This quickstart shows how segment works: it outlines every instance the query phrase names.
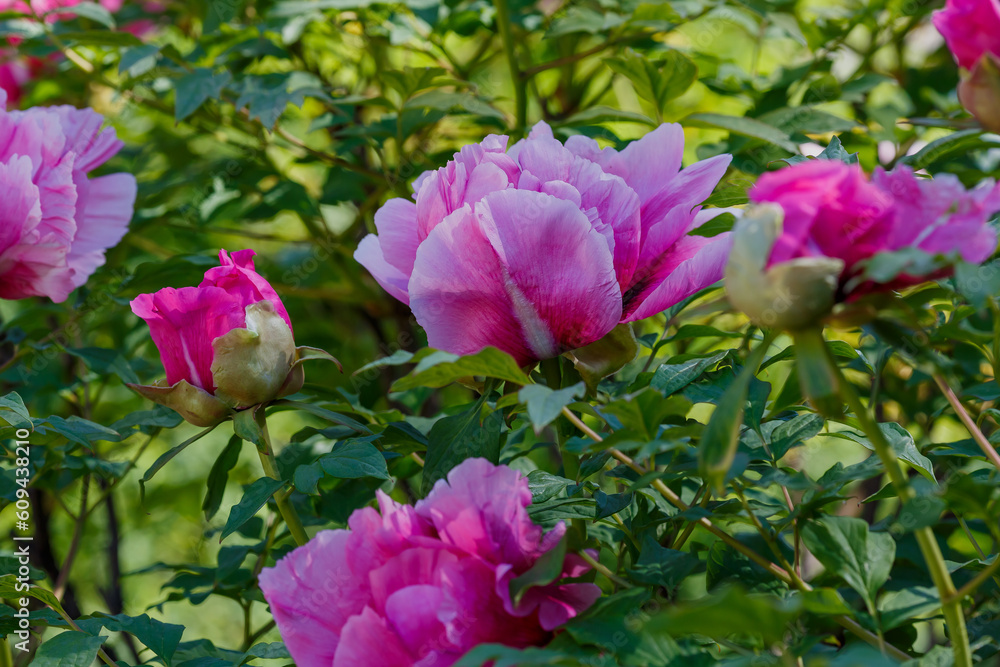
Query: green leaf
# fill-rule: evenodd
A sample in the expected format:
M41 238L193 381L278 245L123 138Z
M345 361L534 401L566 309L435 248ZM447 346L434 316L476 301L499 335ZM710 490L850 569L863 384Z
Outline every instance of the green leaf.
M273 406L283 408L290 408L304 411L326 420L352 429L359 433L370 436L371 432L367 426L351 418L325 408L313 404L300 401L281 400L270 404Z
M694 633L717 639L725 639L733 635L744 634L764 637L765 642L781 642L788 631L788 625L798 614L798 603L794 600L784 600L772 595L748 594L736 586L728 587L719 594L706 596L693 602L681 603L668 607L665 612L653 617L645 627L645 633L663 633L678 637Z
M119 61L119 74L123 73L127 71L131 76L138 76L150 70L155 64L159 55L161 47L149 43L126 50L122 55Z
M114 18L110 11L101 5L93 2L82 2L78 4L70 6L60 6L57 10L45 13L48 16L53 16L61 18L62 14L73 14L78 16L98 23L110 29L114 29L116 26Z
M639 583L650 586L664 587L671 591L677 586L700 565L700 560L688 553L663 547L648 533L644 539L639 557L632 569L628 571L629 578Z
M367 477L379 479L390 479L384 456L375 446L368 442L352 442L348 441L339 445L330 453L320 458L319 462L324 472L334 478L351 479Z
M698 450L698 460L700 473L718 494L724 489L726 476L734 460L739 441L740 432L743 425L743 417L751 384L770 344L772 337L767 337L753 350L745 365L724 392L702 435Z
M800 155L793 156L782 160L791 165L796 164L814 159L824 159L837 160L847 164L858 164L858 153L848 153L843 147L839 137L834 136L826 148L819 154L813 158Z
M878 423L879 428L899 459L908 463L913 466L925 477L931 481L935 481L932 461L918 451L912 436L899 424L891 422ZM840 435L855 441L871 451L875 451L874 447L866 437L860 434L849 431L842 431Z
M713 113L696 113L688 116L680 122L684 125L696 127L713 127L728 130L733 133L765 141L796 154L799 152L796 143L792 141L788 134L772 126L752 118L731 116Z
M23 426L31 428L33 425L30 415L23 401L18 393L14 392L10 392L0 398L0 418L4 419L7 423L16 428Z
M503 415L498 411L481 418L481 411L485 396L465 413L442 418L435 422L428 434L428 447L423 474L422 489L424 494L428 493L436 481L445 477L450 470L467 458L481 457L498 464L501 445L501 431L503 424Z
M818 588L807 591L796 591L793 595L800 598L804 609L811 613L821 615L852 615L853 611L847 604L837 590L832 588Z
M291 658L290 654L286 646L283 642L257 643L245 652L243 657L236 665L242 665L250 659L256 658L265 659L277 659L286 660Z
M187 447L212 431L215 427L214 426L203 430L180 444L172 448L162 455L148 468L139 482L140 488L140 499L144 498L144 485L165 465Z
M318 80L313 75L303 72L281 72L283 73L249 74L232 87L240 93L234 107L240 110L247 108L250 119L259 119L266 129L272 129L281 115L289 104L301 107L306 96L329 99Z
M519 367L513 357L495 347L487 347L477 353L465 356L460 356L445 352L436 351L422 358L410 374L396 381L392 387L392 391L404 391L420 387L443 387L465 377L479 376L498 379L524 386L532 383Z
M202 507L206 520L211 520L217 512L220 507L228 479L229 472L236 466L242 449L243 439L235 434L231 438L214 463L209 473L206 493Z
M146 614L134 617L123 614L118 614L113 616L102 616L104 626L107 630L115 632L127 632L132 635L159 657L169 666L182 637L184 630L182 625L166 623L152 618Z
M698 357L674 364L663 364L656 369L649 386L668 396L682 389L698 378L707 370L715 366L731 352L725 350L706 357Z
M130 32L106 30L91 30L83 32L72 32L62 33L58 36L69 45L86 45L116 47L127 47L142 46L142 41Z
M627 49L622 57L609 58L604 61L613 71L624 76L630 80L639 96L653 103L660 111L671 101L682 95L693 84L697 77L697 67L694 62L677 50L666 51L662 60L654 62L644 55L640 55L631 49Z
M74 631L66 631L47 639L40 644L38 650L31 663L32 667L89 667L94 661L106 637L100 636L92 636L82 632Z
M252 443L261 451L266 451L267 445L262 427L263 413L257 416L258 405L244 410L238 411L233 417L233 427L235 435L248 442Z
M861 596L870 612L874 612L878 591L887 580L895 557L896 545L892 537L885 533L870 533L866 522L859 518L829 515L807 522L801 529L802 540L806 546L831 574L838 576Z
M218 98L232 79L231 74L227 71L216 73L211 69L198 67L180 77L175 83L176 96L175 101L175 120L180 122L196 111L206 100Z
M231 510L228 519L220 537L221 541L237 530L253 517L266 503L271 496L284 486L285 482L268 477L264 477L257 480L247 487L242 498Z
M572 403L577 398L582 396L585 391L584 383L579 383L570 387L555 390L543 385L532 384L523 387L518 393L518 400L526 405L528 415L536 434L540 434L544 428L561 414L562 408Z
M594 494L594 499L596 503L596 512L595 519L602 519L617 513L628 507L632 502L634 493L628 492L608 494L598 489ZM581 475L582 479L586 475Z
M567 538L565 534L554 547L545 553L526 571L509 582L509 589L512 602L515 609L518 607L525 593L534 587L547 585L557 580L562 575L567 549Z
M18 590L18 581L14 574L0 576L0 599L15 599L25 596L31 597L40 601L62 615L66 615L59 601L52 592L42 587L35 585L30 585L27 591Z
M121 440L121 434L103 425L72 415L68 419L57 415L51 415L40 422L36 422L36 427L43 431L51 430L65 437L71 441L90 448L93 443L99 441L105 441L116 442Z
M910 165L914 170L923 169L946 157L959 153L967 153L973 149L980 148L996 148L999 144L994 141L989 141L983 138L984 133L982 129L969 129L955 132L930 142L915 154L903 157L899 162Z

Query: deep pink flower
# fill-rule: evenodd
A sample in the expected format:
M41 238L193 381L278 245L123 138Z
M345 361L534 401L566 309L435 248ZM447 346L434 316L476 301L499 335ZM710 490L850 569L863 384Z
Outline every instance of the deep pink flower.
M105 250L117 244L125 233L132 216L136 192L135 177L121 172L90 179L86 175L117 153L123 145L111 128L100 129L104 119L94 111L65 106L32 108L25 111L5 111L5 94L0 90L0 188L4 198L0 224L0 298L15 299L44 295L57 302L65 300L71 291L82 284L104 261Z
M377 233L362 240L355 257L391 295L409 305L433 347L464 355L489 346L499 347L525 365L597 341L621 323L650 317L720 279L730 241L727 233L711 238L687 235L722 209L700 210L699 204L713 191L732 158L723 154L680 170L684 136L679 124L665 124L619 152L578 135L561 144L544 122L536 124L528 138L507 149L507 136L489 135L482 143L465 146L444 168L422 174L413 184L415 202L393 198L375 214Z
M959 65L967 70L972 70L983 55L989 53L1000 57L1000 0L947 0L945 8L934 12L932 19L935 26L944 37L949 48Z
M303 381L292 372L297 369L298 353L294 344L290 319L279 297L269 283L254 270L254 250L242 250L229 254L223 249L219 254L221 266L208 269L200 286L176 289L168 287L151 294L141 294L131 302L132 311L147 322L166 371L166 383L148 386L130 385L145 396L176 410L193 423L200 425L216 423L229 414L231 408L254 405L297 390Z
M997 245L997 234L987 222L1000 208L1000 188L990 179L967 191L954 175L941 174L932 179L917 177L909 167L901 166L888 173L878 168L869 181L859 165L849 165L833 160L811 160L800 164L762 175L748 195L753 202L774 202L784 210L783 229L773 247L768 264L769 268L800 257L827 257L842 260L844 264L840 280L840 291L846 290L848 280L860 273L859 263L877 254L913 247L934 255L955 256L972 263L982 262L993 253ZM902 275L890 283L857 285L842 297L856 296L863 292L893 289L924 281L927 277Z
M468 459L459 465L414 507L397 504L379 490L377 494L381 514L371 507L354 511L347 530L324 531L260 574L259 582L283 637L298 667L448 667L475 645L490 642L520 647L544 644L552 637L553 630L591 605L601 593L594 584L558 582L530 589L515 607L509 592L509 581L527 570L562 538L566 527L561 524L547 534L530 520L525 508L532 502L527 481L519 472L478 459ZM576 555L566 557L563 577L579 577L588 568Z

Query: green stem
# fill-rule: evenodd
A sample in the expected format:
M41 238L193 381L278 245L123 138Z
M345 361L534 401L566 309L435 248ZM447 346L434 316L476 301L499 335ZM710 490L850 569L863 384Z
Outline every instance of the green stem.
M6 637L0 638L0 667L13 667L14 664L10 646Z
M306 544L309 540L298 515L287 496L282 495L280 488L273 496L279 511L293 538L299 546ZM282 480L275 462L274 454L266 422L263 418L263 409L260 413L263 448L257 448L264 472L270 477L277 480Z
M971 667L972 661L968 634L960 598L956 598L956 590L946 565L939 545L931 529L926 527L915 531L915 536L941 600L943 613L953 648L955 667ZM904 504L915 498L916 494L899 462L895 452L869 411L862 403L855 389L847 380L827 347L826 350L827 364L838 380L841 397L855 416L885 467L898 496Z
M496 12L496 21L514 88L516 115L516 124L515 129L518 134L522 134L526 126L527 118L527 80L522 74L518 65L512 28L510 8L507 0L494 0L494 5Z

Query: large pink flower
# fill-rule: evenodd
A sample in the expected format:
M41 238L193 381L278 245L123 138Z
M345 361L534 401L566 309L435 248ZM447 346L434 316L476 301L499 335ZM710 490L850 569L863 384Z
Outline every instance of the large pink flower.
M934 12L932 20L935 26L944 37L949 48L959 65L968 70L972 70L981 57L988 53L1000 57L1000 0L947 0L945 8Z
M198 287L164 288L153 294L141 294L131 302L132 311L147 322L166 371L166 383L154 385L130 385L145 396L176 410L189 421L198 425L210 425L223 419L234 408L258 404L297 390L302 382L289 316L276 292L266 280L256 273L252 258L256 254L252 249L229 253L220 250L221 266L209 269Z
M44 295L57 302L65 300L71 291L82 284L104 261L105 250L115 245L125 233L132 216L136 192L135 178L131 174L119 173L90 178L86 175L117 153L123 145L111 128L100 129L104 118L92 110L67 107L38 107L23 111L4 112L6 95L0 90L0 190L4 198L0 223L0 298L14 299Z
M917 177L909 167L901 166L889 172L877 168L870 182L859 165L849 165L833 160L812 160L762 175L749 194L753 202L774 202L784 210L783 228L773 247L768 264L772 267L797 258L825 257L843 260L843 269L840 279L841 297L847 298L869 291L892 289L923 281L926 277L903 275L886 284L857 284L847 295L848 281L860 272L860 263L878 254L913 247L934 255L945 255L976 264L989 257L997 247L997 235L987 220L1000 209L1000 188L989 178L971 190L966 190L955 176L943 173L932 179Z
M374 216L379 234L364 238L354 256L390 294L410 306L433 347L464 355L489 346L499 347L526 365L599 340L619 324L651 316L720 279L730 241L727 234L706 238L687 234L722 210L701 211L699 205L713 191L732 158L724 154L680 170L684 136L679 124L665 124L619 152L579 135L561 144L545 123L537 123L528 138L507 149L507 136L489 135L482 143L466 146L443 168L422 174L413 184L415 201L391 199Z
M592 604L601 593L594 584L558 582L529 589L516 606L511 598L508 584L559 542L566 528L561 524L547 535L529 519L525 508L532 502L527 480L517 471L479 459L465 460L414 507L397 504L379 490L377 494L381 514L372 508L357 509L349 520L350 530L324 531L260 574L260 584L285 642L299 667L448 667L475 645L491 642L520 647L543 644L551 638L553 630ZM563 577L577 577L588 568L573 554L565 559Z

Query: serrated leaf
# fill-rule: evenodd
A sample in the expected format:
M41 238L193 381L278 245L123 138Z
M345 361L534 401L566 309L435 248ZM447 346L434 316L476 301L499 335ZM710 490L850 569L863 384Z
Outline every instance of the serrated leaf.
M800 530L803 543L831 574L838 576L861 596L870 611L874 612L878 591L887 580L895 557L896 545L891 536L885 533L870 533L867 523L859 518L828 515L807 522Z
M176 96L175 101L175 120L180 122L196 111L206 100L218 98L223 90L233 79L229 71L215 72L211 69L198 67L185 74L175 81Z

